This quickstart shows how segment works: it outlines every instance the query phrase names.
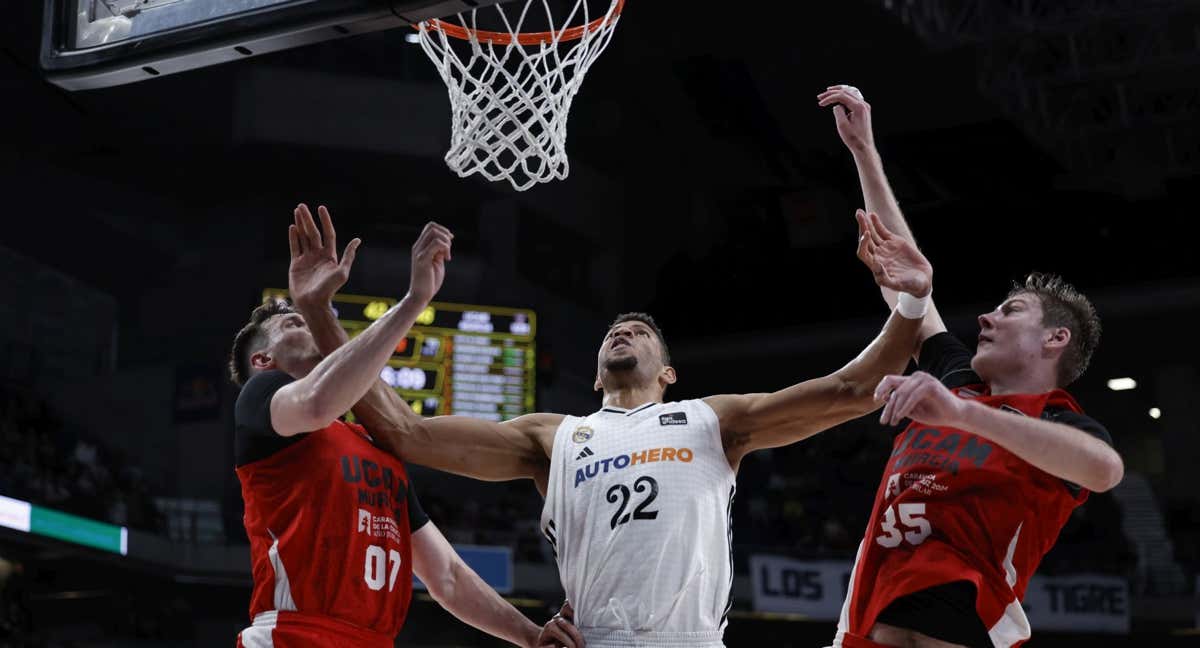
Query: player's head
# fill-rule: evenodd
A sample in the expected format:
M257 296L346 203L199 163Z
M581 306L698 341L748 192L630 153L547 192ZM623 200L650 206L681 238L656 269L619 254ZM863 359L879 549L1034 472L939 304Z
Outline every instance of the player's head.
M662 391L676 380L675 370L670 366L669 351L661 330L651 316L645 313L634 312L619 315L609 327L598 352L595 389L605 391L630 387L657 384Z
M1057 387L1065 387L1084 373L1099 342L1101 327L1099 318L1092 303L1073 286L1054 274L1030 273L1023 283L1015 283L1003 303L993 311L979 316L980 331L978 349L971 366L984 380L989 382L1040 371L1053 375Z
M248 322L235 337L229 361L230 377L235 384L241 386L257 373L273 369L281 370L296 378L304 377L319 363L321 356L303 317L284 300L271 300L254 309Z

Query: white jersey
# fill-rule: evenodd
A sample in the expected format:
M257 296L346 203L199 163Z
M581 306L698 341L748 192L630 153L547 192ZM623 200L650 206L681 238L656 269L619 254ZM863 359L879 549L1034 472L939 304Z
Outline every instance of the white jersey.
M652 402L630 411L609 406L585 418L567 416L556 431L541 527L555 551L561 582L575 612L575 620L590 648L625 646L719 647L730 607L733 571L731 516L736 477L725 456L716 413L701 399L661 404Z

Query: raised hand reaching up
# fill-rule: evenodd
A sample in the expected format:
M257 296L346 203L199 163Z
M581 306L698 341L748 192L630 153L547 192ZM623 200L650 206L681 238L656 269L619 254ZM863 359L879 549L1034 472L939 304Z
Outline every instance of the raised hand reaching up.
M294 211L295 223L289 226L289 240L291 259L289 267L289 294L298 306L326 307L334 295L346 282L361 240L356 238L349 242L339 261L336 246L336 235L328 208L319 205L318 212L321 222L321 230L318 229L306 204L299 204Z
M859 230L858 258L871 270L876 282L880 287L920 297L928 296L932 289L932 266L913 242L892 233L883 224L878 215L858 210L856 214Z

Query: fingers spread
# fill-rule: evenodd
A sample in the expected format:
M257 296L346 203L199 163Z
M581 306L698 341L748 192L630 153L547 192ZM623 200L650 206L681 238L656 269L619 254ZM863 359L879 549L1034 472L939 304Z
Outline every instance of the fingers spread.
M325 244L331 249L336 250L337 245L336 234L331 218L329 210L323 205L318 207L318 213L321 223L321 232L324 238Z
M358 247L361 245L361 239L355 238L348 243L340 261L339 266L347 270L351 267L354 261Z
M294 224L289 225L288 232L290 255L293 259L301 255L302 253L299 240L299 235L296 226Z
M297 207L297 223L300 227L303 235L308 239L306 244L309 249L320 249L322 246L322 240L307 205L302 204Z

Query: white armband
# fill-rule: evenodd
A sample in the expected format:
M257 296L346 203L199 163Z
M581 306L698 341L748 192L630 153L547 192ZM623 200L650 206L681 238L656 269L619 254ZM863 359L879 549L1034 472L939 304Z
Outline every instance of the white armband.
M920 319L924 317L928 311L931 301L932 293L923 297L915 297L912 295L901 291L898 295L896 310L901 316L907 319Z

